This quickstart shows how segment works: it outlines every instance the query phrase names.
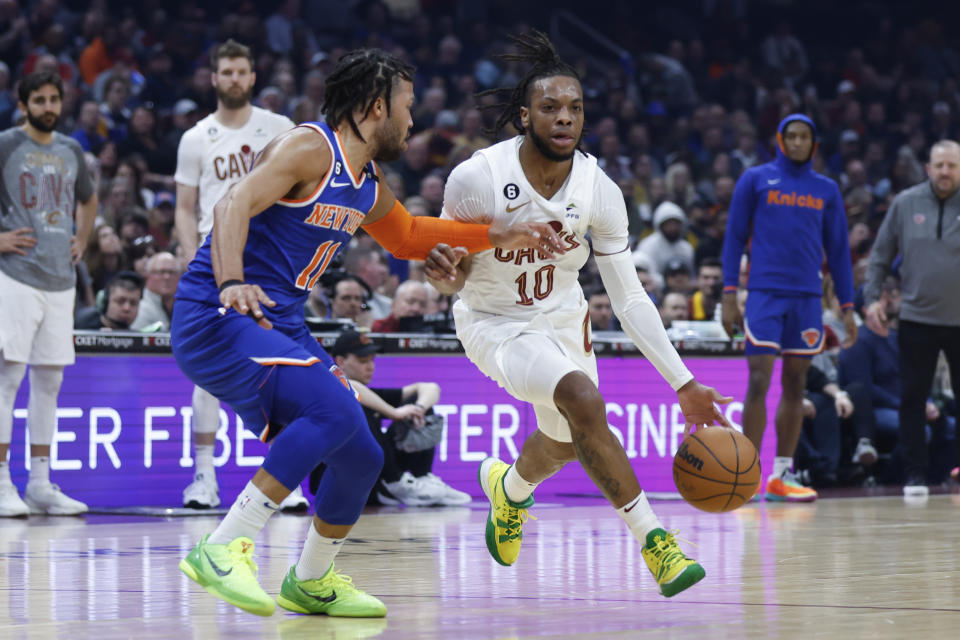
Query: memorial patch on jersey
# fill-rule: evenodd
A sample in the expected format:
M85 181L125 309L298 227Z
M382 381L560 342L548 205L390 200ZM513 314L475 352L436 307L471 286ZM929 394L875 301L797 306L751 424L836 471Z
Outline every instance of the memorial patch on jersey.
M516 199L520 194L520 189L516 184L512 183L508 183L503 189L504 196L510 200Z

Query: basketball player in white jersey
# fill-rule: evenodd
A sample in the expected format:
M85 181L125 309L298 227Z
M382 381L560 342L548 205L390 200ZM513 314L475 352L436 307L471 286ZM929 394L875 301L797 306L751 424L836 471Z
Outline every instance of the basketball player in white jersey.
M179 146L175 179L177 183L175 224L186 262L191 260L213 226L213 208L231 186L245 176L252 167L255 156L276 136L294 126L290 119L252 105L250 101L256 78L251 50L231 39L215 48L211 55L212 83L218 95L217 109L183 134ZM213 459L219 419L220 402L200 387L195 387L192 400L195 471L194 480L183 492L183 506L194 508L214 508L220 504ZM308 502L298 488L283 501L281 508L285 510L307 510Z
M534 488L569 462L578 460L642 545L642 554L663 595L670 597L695 584L706 575L702 567L684 554L651 510L622 446L607 426L605 403L598 390L597 366L590 339L588 306L577 278L590 253L589 234L601 276L622 327L677 393L688 428L727 422L714 403L731 401L694 380L668 339L657 311L637 279L628 245L626 212L621 190L597 166L596 159L577 150L583 127L583 93L576 71L560 60L546 36L536 32L514 40L520 53L504 59L532 63L532 68L513 91L496 128L512 123L523 134L480 151L453 170L446 185L443 216L463 221L509 225L521 221L548 221L566 243L567 253L550 258L533 250L489 250L466 258L461 250L438 244L427 265L458 263L458 275L451 281L432 281L445 294L461 291L454 309L457 333L470 360L515 397L533 404L539 428L525 442L520 456L513 466L489 457L479 468L480 483L491 504L485 532L488 549L496 561L507 566L516 562Z

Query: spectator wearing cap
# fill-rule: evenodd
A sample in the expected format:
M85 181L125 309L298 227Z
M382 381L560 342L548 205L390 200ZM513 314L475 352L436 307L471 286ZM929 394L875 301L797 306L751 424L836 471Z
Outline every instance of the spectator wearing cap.
M179 260L170 252L159 252L150 257L146 264L147 275L142 297L136 317L131 325L132 329L140 331L169 331L175 294L182 270Z
M687 263L681 259L673 258L667 264L663 272L666 290L680 292L687 296L693 288L692 275L691 271Z
M432 382L414 382L399 388L368 388L375 371L375 355L379 349L366 335L348 328L340 334L330 352L337 365L350 380L357 392L372 434L384 451L384 465L381 474L368 499L368 504L422 506L449 506L466 504L471 501L470 496L449 486L432 472L435 446L413 452L400 449L397 444L397 438L403 426L414 429L424 428L425 421L435 422L443 418L433 415L432 408L440 398L440 386ZM315 492L324 469L322 464L310 477L311 489ZM385 417L394 421L385 433L381 426Z
M172 148L177 148L183 134L197 123L202 115L196 102L187 98L182 98L175 103L171 112L172 118L172 126L164 138L165 144Z
M418 318L422 320L428 303L428 295L424 283L412 280L407 280L398 287L391 306L391 312L387 317L374 321L371 329L375 332L392 333L413 329Z
M148 216L149 228L149 234L155 238L158 248L165 250L170 243L174 225L175 207L175 198L173 193L169 191L160 191L156 195Z
M683 261L687 265L688 271L692 271L693 265L694 250L691 244L682 237L686 226L686 216L681 208L672 202L667 201L660 204L654 212L653 220L655 231L640 242L634 254L640 253L648 257L653 271L662 274L671 260L677 259Z
M121 271L114 275L103 290L98 294L95 307L82 310L77 314L74 325L75 329L88 330L127 330L137 317L144 284L143 278L131 271Z

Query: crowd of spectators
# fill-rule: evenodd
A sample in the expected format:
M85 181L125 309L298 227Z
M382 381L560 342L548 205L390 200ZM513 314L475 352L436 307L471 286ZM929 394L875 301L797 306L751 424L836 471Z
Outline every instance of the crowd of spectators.
M787 113L802 111L815 120L820 134L813 167L838 182L846 206L856 287L862 287L871 243L894 195L925 179L924 162L932 141L956 137L960 116L960 59L956 38L943 21L871 10L871 2L848 2L842 10L860 16L859 30L821 29L810 3L780 2L778 15L741 0L683 1L650 7L646 21L629 20L633 3L618 0L604 16L580 13L627 53L605 61L602 47L577 49L558 39L562 54L582 71L587 127L582 146L623 190L636 272L668 325L679 320L712 320L719 297L721 248L734 184L744 170L774 157L776 125ZM77 317L89 324L162 328L175 280L184 269L174 227L176 149L181 135L217 106L209 65L210 46L232 37L254 49L257 77L254 104L301 122L320 119L325 79L340 55L356 46L379 46L416 64L414 128L403 158L384 167L391 188L414 215L440 215L445 179L452 167L495 140L488 134L497 116L496 96L476 97L480 90L515 84L521 69L496 57L510 48L506 35L534 27L547 28L547 17L494 0L448 3L420 0L341 2L307 0L162 3L156 0L135 3L0 0L0 127L18 123L15 84L33 69L55 69L65 81L64 107L59 129L82 144L100 196L99 220L79 272ZM304 313L318 322L344 322L385 331L438 326L418 319L445 317L451 302L425 284L420 264L394 260L361 233L311 293ZM129 318L131 300L112 301L105 286L123 272L139 273L150 318ZM581 273L596 330L618 330L594 266L590 262Z

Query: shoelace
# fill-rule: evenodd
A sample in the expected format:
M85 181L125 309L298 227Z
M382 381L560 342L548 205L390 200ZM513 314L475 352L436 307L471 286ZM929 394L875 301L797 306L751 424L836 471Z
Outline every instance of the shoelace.
M659 574L662 575L666 573L677 564L686 561L693 562L682 551L676 541L677 540L676 531L668 531L665 538L658 535L654 537L655 546L651 551L656 558L660 560L660 569ZM695 547L698 546L688 540L679 538L684 542Z
M323 584L324 587L329 587L335 590L338 588L353 591L357 591L350 576L338 572L334 569L325 579L317 580L318 583Z
M515 539L522 539L522 525L529 519L537 520L537 518L529 514L527 509L510 507L508 503L502 510L504 517L500 518L498 513L498 519L505 529L505 533L500 538L500 542Z
M252 572L255 577L258 573L258 566L252 558L253 549L253 545L249 545L251 546L245 550L237 551L234 547L231 551L235 561L246 565Z

